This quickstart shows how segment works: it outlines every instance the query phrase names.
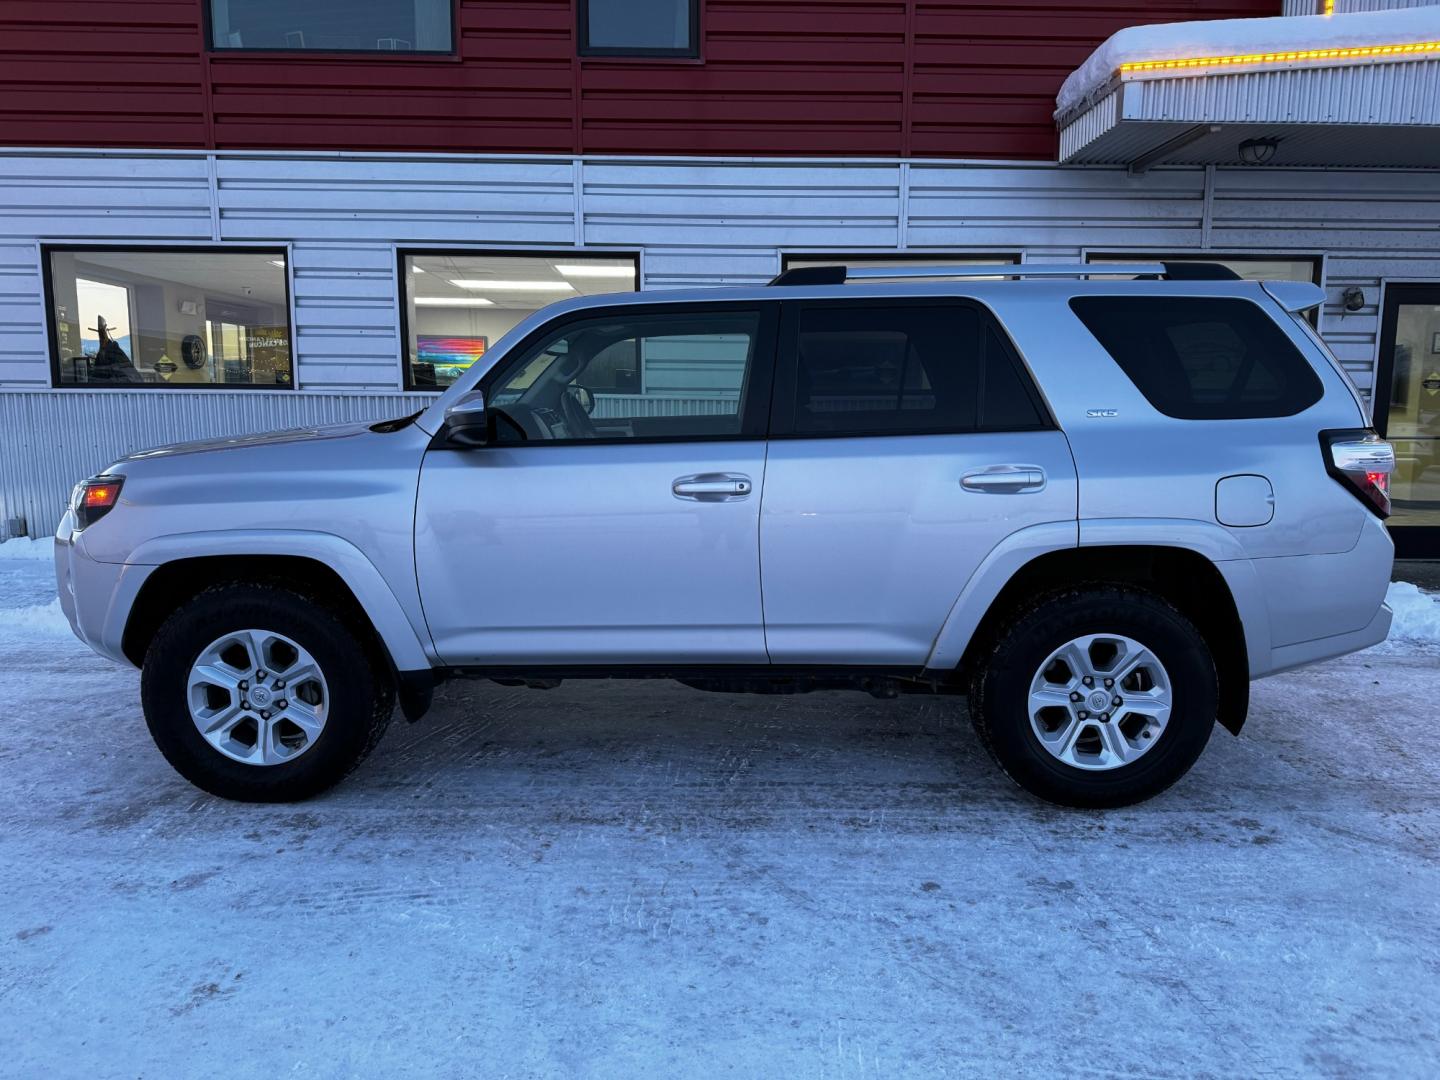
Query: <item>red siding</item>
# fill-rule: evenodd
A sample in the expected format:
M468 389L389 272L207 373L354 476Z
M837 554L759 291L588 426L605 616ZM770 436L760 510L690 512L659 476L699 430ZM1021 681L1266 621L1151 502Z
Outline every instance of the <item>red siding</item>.
M1062 80L1105 36L1137 23L1279 14L1276 0L704 0L701 61L577 59L572 0L459 0L457 57L377 57L203 53L200 0L4 0L0 5L0 145L114 146L462 151L1053 158L1053 98Z

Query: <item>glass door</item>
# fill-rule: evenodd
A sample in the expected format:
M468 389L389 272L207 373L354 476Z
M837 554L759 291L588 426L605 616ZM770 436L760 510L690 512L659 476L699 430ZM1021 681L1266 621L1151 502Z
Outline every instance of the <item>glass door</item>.
M1435 557L1440 554L1440 284L1387 284L1381 327L1380 361L1373 403L1375 425L1395 447L1397 462L1390 484L1394 511L1389 521L1399 557Z

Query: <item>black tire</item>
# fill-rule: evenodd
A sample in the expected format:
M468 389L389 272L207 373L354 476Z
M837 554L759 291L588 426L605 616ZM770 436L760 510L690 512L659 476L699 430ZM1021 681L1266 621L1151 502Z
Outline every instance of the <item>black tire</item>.
M1055 804L1085 808L1113 808L1140 802L1159 794L1185 775L1205 748L1217 717L1219 695L1217 670L1205 638L1181 611L1159 596L1130 587L1097 585L1060 590L1036 598L1013 615L996 633L972 670L969 695L971 717L980 739L1007 775L1028 792ZM1171 715L1156 744L1131 763L1102 771L1081 769L1058 759L1043 747L1031 726L1028 710L1031 681L1048 656L1069 641L1086 634L1122 634L1142 643L1154 653L1170 678L1173 700Z
M146 721L154 741L170 764L196 787L223 798L248 802L289 802L307 799L335 785L367 757L387 728L396 701L393 680L387 676L388 664L371 638L358 636L335 611L320 601L278 584L225 583L207 588L173 612L157 632L146 653L142 670L141 693ZM290 761L261 767L233 760L210 745L200 733L190 715L186 694L188 673L203 649L226 634L242 629L264 629L287 636L307 650L319 664L329 689L329 712L323 729L310 747Z

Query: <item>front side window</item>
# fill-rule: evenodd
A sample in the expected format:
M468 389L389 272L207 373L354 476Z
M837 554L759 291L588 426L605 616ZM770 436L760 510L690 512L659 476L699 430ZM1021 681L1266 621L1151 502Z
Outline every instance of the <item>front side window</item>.
M582 55L603 55L698 57L698 0L579 0L580 50Z
M1072 298L1069 306L1153 406L1166 415L1183 419L1236 419L1291 416L1318 402L1324 390L1317 376L1289 338L1259 306L1245 299L1220 297L1122 296L1085 296Z
M294 385L285 251L215 250L158 251L49 249L46 256L56 386L91 387L253 387L284 389Z
M208 0L211 49L221 50L275 50L353 52L452 52L452 0Z
M943 303L894 305L796 304L791 311L787 350L793 358L793 409L789 426L793 434L857 436L971 432L981 430L1029 430L1045 427L1040 409L1010 347L988 318L972 305Z
M407 339L406 388L417 390L442 390L482 358L503 334L539 309L557 301L588 295L637 289L639 267L634 255L599 255L568 253L547 255L435 252L401 254Z
M754 412L768 404L750 392L765 319L760 311L726 308L633 314L622 311L571 322L530 349L498 373L488 392L488 407L496 417L496 438L502 442L653 438L699 439L733 437L764 429Z

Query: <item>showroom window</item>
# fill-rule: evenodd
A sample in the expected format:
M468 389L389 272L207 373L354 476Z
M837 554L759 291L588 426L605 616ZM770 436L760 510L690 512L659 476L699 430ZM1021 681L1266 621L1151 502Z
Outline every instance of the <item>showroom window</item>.
M698 0L579 0L579 53L585 56L641 56L694 58L699 56L698 39L699 35Z
M449 53L453 51L453 25L452 0L208 0L210 47L216 50L271 50L353 52Z
M1020 261L1018 253L969 253L957 254L942 252L912 253L888 255L881 253L822 253L782 254L782 271L810 267L841 265L848 267L879 267L916 265L931 266L978 266L1013 265Z
M554 302L584 295L635 291L639 276L638 256L630 253L556 253L436 252L401 252L400 265L404 291L407 390L442 390L485 355L500 337L532 313ZM640 368L627 375L617 358L611 367L609 392L640 392L645 374Z
M1092 252L1087 255L1088 263L1128 263L1193 262L1218 263L1232 270L1245 280L1287 280L1320 283L1320 260L1318 256L1247 254L1219 254L1190 252L1183 254L1144 252L1115 253L1109 252Z
M55 385L93 388L208 387L285 389L294 386L286 257L284 249L120 249L54 247L45 249L46 284Z

